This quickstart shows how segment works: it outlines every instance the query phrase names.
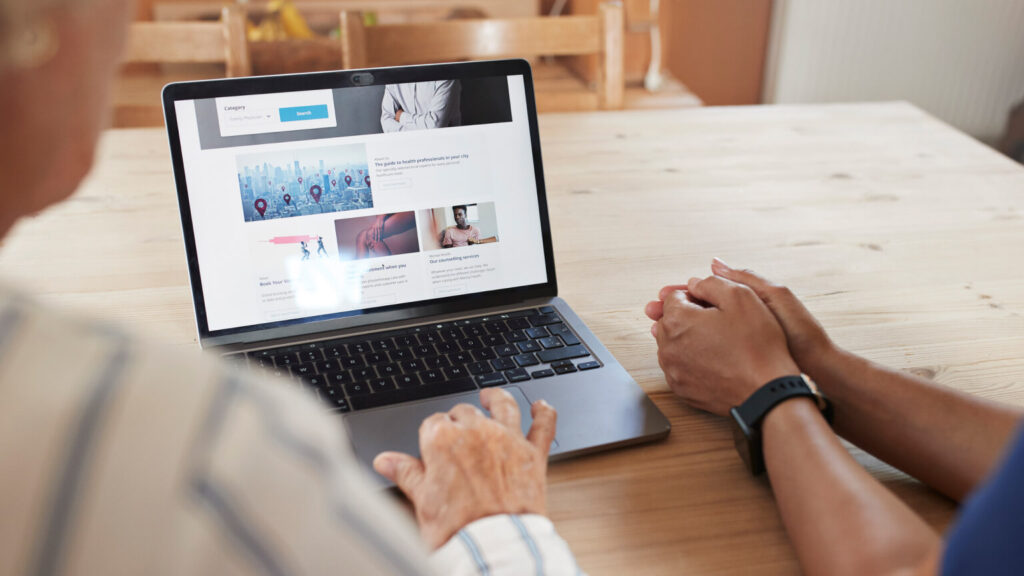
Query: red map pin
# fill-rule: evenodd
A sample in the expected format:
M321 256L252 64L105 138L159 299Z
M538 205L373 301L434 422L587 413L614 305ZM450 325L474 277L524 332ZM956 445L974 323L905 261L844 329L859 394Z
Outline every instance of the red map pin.
M298 178L298 183L302 184L301 183L303 182L303 178L301 177Z
M283 184L281 188L281 189L283 193L286 189L286 188Z
M331 180L331 184L332 186L336 186L336 180Z
M361 169L357 171L360 173L358 174L362 174L363 172L363 170Z
M371 186L370 185L370 177L367 175L364 179L364 181L367 187Z
M346 175L345 178L344 178L347 185L351 185L352 181L352 177L350 175Z
M259 213L263 218L268 205L265 199L259 198L254 202L254 206Z
M310 188L309 192L310 196L314 199L315 202L319 203L322 193L322 189L319 185L315 185Z
M290 205L290 202L291 198L290 194L285 194L283 197L283 198L286 203L286 205Z

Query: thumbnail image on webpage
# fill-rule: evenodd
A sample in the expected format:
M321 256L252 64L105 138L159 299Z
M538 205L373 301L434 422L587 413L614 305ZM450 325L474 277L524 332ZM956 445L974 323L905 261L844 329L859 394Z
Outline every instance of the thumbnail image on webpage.
M346 145L302 150L290 150L241 155L237 159L237 177L245 222L250 222L362 209L373 207L373 197L365 144L359 143Z

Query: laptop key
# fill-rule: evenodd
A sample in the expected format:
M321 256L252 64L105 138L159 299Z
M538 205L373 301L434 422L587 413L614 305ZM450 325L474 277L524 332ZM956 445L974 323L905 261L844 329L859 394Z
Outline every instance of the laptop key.
M365 354L364 358L368 364L378 364L383 363L388 361L387 353L377 352Z
M354 380L359 381L366 381L377 377L376 370L372 367L365 367L352 370L352 375Z
M563 347L562 341L556 336L552 336L538 340L541 346L546 349L551 349Z
M518 318L512 318L507 321L507 325L513 330L522 330L526 329L530 327L529 321L525 318L520 317Z
M535 328L528 328L525 332L528 337L532 339L537 339L549 336L548 331L543 327L537 327Z
M537 353L538 358L543 362L549 363L567 359L589 356L590 352L582 345L571 346L549 350L544 350Z
M589 362L584 362L577 365L577 368L582 371L587 370L598 368L600 367L600 363L596 361L587 361Z
M524 367L531 366L539 364L539 362L533 353L524 353L514 357L515 362L520 366Z
M575 335L570 332L566 332L559 335L563 342L568 346L572 346L580 344L581 342Z
M522 330L516 330L506 334L505 337L508 342L511 343L521 342L527 340L526 333Z
M371 352L369 343L365 342L355 342L348 345L349 350L351 354L365 354Z
M426 368L441 368L446 367L452 365L452 363L447 356L432 356L432 357L423 358L422 362Z
M313 350L306 350L298 353L298 357L301 362L315 362L325 359L319 349L315 349Z
M551 335L558 335L570 332L569 328L563 323L559 323L548 326L547 329Z
M376 394L351 397L350 401L353 409L359 410L399 403L474 390L477 388L469 377L406 389L387 391Z
M372 392L377 393L397 389L395 383L389 378L377 378L379 379L374 379L369 382L369 386Z
M486 362L473 362L468 364L467 368L470 374L477 375L493 372L493 370L490 365Z
M382 377L393 376L402 373L400 366L396 363L383 364L385 365L378 366L378 372Z
M517 348L518 348L520 352L525 353L538 351L542 348L536 342L528 340L529 341L515 343Z
M506 341L502 334L491 334L483 336L483 341L485 345L493 347L495 346L504 345Z
M288 353L286 354L280 354L273 357L275 366L281 367L293 365L298 363L297 355L294 353Z
M560 362L552 363L551 368L554 370L556 374L563 374L570 373L578 371L571 361L567 360Z
M421 382L416 374L403 374L405 375L395 376L395 382L399 389L417 387L421 385Z
M544 326L561 322L561 319L556 315L550 313L546 314L542 314L535 316L529 318L531 325L535 327Z
M413 353L417 358L422 358L435 355L434 347L429 344L423 344L413 348Z
M444 378L442 373L438 370L426 370L420 374L420 377L425 384L433 384L442 381Z
M293 365L290 367L292 375L299 376L305 376L309 375L316 374L316 370L314 365L310 364L302 364L300 365Z
M409 359L413 357L411 350L405 348L392 350L389 354L389 356L392 361L399 362Z
M490 361L491 366L498 371L509 370L513 369L517 367L515 362L511 358L505 357L500 357Z
M489 348L481 348L473 351L473 356L475 360L480 361L489 360L497 357L497 355L493 349Z
M351 408L347 399L342 395L334 396L328 398L320 397L336 412L349 412Z
M337 359L340 364L342 368L349 369L358 368L364 366L364 362L361 358L357 357L348 356L344 356Z
M342 385L353 381L351 375L346 371L338 371L334 372L330 372L326 374L326 380L329 384L338 385Z
M343 385L348 396L352 397L369 394L370 392L370 385L366 382L351 382Z
M381 339L375 340L371 343L375 352L385 352L393 350L395 347L393 341L389 338L385 338Z
M468 376L468 374L465 367L459 366L453 366L444 369L441 371L445 376L448 380L452 380Z
M493 373L489 374L484 374L476 376L476 383L481 387L488 387L506 384L506 380L503 374L499 373Z
M514 383L530 380L530 377L526 370L522 368L517 368L515 369L506 371L504 374L509 382Z
M419 344L417 338L412 334L406 334L408 335L396 336L394 339L395 343L398 348L410 348Z
M555 309L551 306L544 306L539 308L539 310L541 314L553 314Z
M334 371L338 370L340 365L336 360L323 360L314 363L313 365L316 367L318 373L325 374Z
M425 368L423 361L419 360L406 360L400 364L406 373L413 373L421 371Z
M552 376L556 375L554 371L550 369L543 369L539 370L531 372L531 377L535 379L543 378Z
M497 346L494 348L494 352L499 356L513 356L518 353L517 349L513 346L508 344Z

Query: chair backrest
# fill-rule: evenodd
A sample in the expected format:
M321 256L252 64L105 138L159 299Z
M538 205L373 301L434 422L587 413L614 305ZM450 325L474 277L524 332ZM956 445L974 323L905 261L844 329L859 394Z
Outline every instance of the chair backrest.
M513 57L564 56L594 55L598 62L597 90L601 109L621 108L623 96L623 48L624 22L621 2L608 2L601 5L598 15L590 15L501 19L473 19L423 23L364 26L362 14L357 12L341 12L341 39L343 68L357 68Z
M246 36L245 13L236 6L227 6L222 9L220 22L135 22L131 24L126 51L122 61L126 63L225 63L227 77L247 76L251 74L251 64Z

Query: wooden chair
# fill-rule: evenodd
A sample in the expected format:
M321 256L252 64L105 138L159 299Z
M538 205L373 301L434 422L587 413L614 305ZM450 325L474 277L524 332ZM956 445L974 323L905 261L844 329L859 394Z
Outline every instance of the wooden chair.
M121 74L114 91L114 125L118 127L162 125L163 121L160 93L164 84L171 81L217 77L234 77L250 75L252 70L246 37L245 13L235 5L222 8L220 22L135 22L131 24L126 49L121 62L132 68ZM190 64L199 66L199 70L178 74L169 74L164 70L154 71L139 67L142 64L179 65ZM224 64L224 71L215 68L209 73L202 65Z
M341 12L341 29L342 60L344 68L357 68L513 57L535 58L542 56L588 56L597 58L597 77L592 86L573 76L562 67L560 72L552 72L539 62L534 72L538 111L543 112L606 109L620 109L623 102L623 13L621 2L602 3L598 15L499 19L455 20L445 22L364 26L362 15L357 12Z

